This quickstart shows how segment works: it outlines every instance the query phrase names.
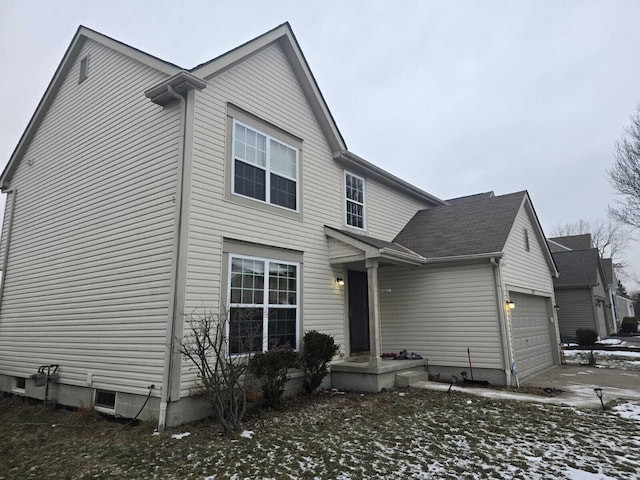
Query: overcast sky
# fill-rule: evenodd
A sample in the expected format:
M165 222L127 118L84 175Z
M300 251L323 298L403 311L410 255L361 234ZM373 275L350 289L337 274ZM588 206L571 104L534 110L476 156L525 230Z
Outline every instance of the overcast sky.
M605 220L607 207L615 197L605 175L613 160L613 146L640 100L640 1L414 1L248 1L236 2L98 1L0 1L0 163L6 164L75 32L81 24L182 67L191 68L245 42L288 20L350 150L396 175L443 199L491 190L499 194L528 189L546 234L557 225L578 220ZM627 257L631 270L640 276L640 243L631 244Z

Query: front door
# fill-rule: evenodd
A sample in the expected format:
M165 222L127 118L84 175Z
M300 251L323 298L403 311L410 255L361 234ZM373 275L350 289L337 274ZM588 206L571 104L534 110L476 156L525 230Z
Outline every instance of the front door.
M349 309L350 350L352 355L370 351L369 334L368 288L367 276L367 272L363 272L348 270Z

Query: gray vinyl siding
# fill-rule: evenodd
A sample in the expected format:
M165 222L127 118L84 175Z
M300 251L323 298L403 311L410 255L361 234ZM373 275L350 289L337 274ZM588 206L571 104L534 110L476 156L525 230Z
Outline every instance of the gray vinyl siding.
M483 264L435 268L384 267L379 270L382 340L384 352L398 352L403 349L420 354L428 359L429 365L468 367L467 347L472 351L474 367L503 369L495 290L491 268L488 262Z
M597 329L594 317L594 307L592 294L590 288L580 288L578 289L559 289L555 291L556 303L559 307L558 316L559 329L561 337L565 337L571 339L575 339L577 328Z
M1 236L0 241L0 269L4 271L5 267L4 263L5 255L5 251L8 239L10 226L10 222L11 210L14 198L14 194L10 192L6 194L5 206L3 219Z
M332 258L349 257L358 256L358 255L362 256L363 254L362 250L360 250L352 246L337 240L333 239L329 239L330 254Z
M87 41L52 103L12 179L10 188L18 188L3 302L0 312L0 374L28 376L41 364L59 363L60 383L86 386L87 373L93 373L93 387L146 395L148 384L161 385L168 310L180 118L178 105L162 109L145 98L142 92L167 76L93 41ZM89 77L78 85L79 59L90 54Z
M506 285L535 290L553 295L553 287L552 272L543 251L543 247L538 240L531 218L524 204L518 213L504 249L504 255L501 261L501 273L503 281ZM528 231L530 250L525 249L524 229Z
M303 330L316 329L334 336L343 352L345 343L344 288L336 285L335 276L345 274L342 269L329 267L329 242L324 234L323 225L344 228L344 168L333 160L329 146L281 49L276 45L271 45L232 68L210 80L206 90L196 93L192 185L188 223L189 235L184 310L188 312L204 308L219 309L221 291L227 287L221 283L221 270L229 267L223 263L222 244L224 237L303 252L302 314L301 321ZM302 196L299 216L284 215L278 208L265 208L256 202L256 208L225 199L225 181L231 173L226 170L227 118L227 101L303 141L300 153ZM418 209L426 206L365 177L367 193L366 201L368 233L390 241ZM181 396L188 395L195 379L193 370L187 362L182 361Z

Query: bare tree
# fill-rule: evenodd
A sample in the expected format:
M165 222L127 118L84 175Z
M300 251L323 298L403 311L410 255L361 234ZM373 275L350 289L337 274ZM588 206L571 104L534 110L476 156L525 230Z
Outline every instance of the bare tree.
M628 245L630 239L629 234L622 224L611 219L606 222L602 221L597 221L591 222L580 219L580 220L556 226L552 231L553 236L565 236L587 234L591 234L593 244L598 250L602 258L610 258L614 259L614 267L618 270L624 269L625 265L621 260L620 257Z
M623 134L615 144L614 163L612 167L608 172L610 182L617 194L622 196L622 200L616 200L616 207L609 206L609 214L615 220L635 228L640 228L640 104L631 118L631 125L626 128Z
M241 422L247 407L246 387L250 379L248 365L250 358L250 354L238 355L230 355L227 349L227 332L229 324L229 316L205 311L201 313L193 313L184 317L188 330L184 338L179 341L180 352L194 364L198 372L199 382L199 393L203 395L212 408L216 419L226 433L241 431ZM256 342L256 332L251 332L242 337L251 345ZM251 352L252 348L238 350L244 352Z

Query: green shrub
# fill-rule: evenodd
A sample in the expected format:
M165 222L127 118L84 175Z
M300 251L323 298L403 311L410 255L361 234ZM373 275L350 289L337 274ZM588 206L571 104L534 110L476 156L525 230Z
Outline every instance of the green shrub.
M581 346L587 346L594 345L598 338L597 332L592 329L577 329L576 332L577 343Z
M297 367L299 363L298 353L288 348L274 348L266 352L255 354L251 359L249 363L249 369L262 383L261 387L263 395L264 403L267 407L276 408L280 407L286 383L289 379L288 373L289 369Z
M336 345L332 336L311 330L305 333L303 340L304 345L301 357L301 361L304 372L304 380L303 387L307 393L311 393L317 389L321 384L323 379L328 373L328 364L338 352L338 345Z
M621 332L624 333L635 333L637 332L638 322L636 318L634 317L624 317L622 321L621 328Z

